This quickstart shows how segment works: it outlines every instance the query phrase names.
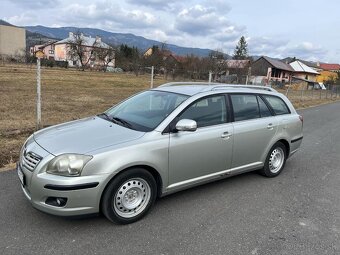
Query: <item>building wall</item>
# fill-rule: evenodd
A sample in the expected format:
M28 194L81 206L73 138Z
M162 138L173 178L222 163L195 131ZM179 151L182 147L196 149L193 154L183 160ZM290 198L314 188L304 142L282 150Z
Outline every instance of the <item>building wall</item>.
M271 66L264 58L260 58L260 59L254 62L251 66L251 74L254 76L267 76L268 70Z
M11 56L19 54L23 54L26 49L26 33L25 29L12 26L10 26L0 25L0 55Z
M306 73L300 72L302 73L294 73L294 76L301 79L305 79L313 82L316 82L317 78L317 75Z

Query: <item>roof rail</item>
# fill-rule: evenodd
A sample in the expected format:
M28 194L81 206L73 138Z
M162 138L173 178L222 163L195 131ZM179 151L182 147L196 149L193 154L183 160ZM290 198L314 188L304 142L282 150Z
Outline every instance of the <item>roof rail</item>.
M221 84L217 84L219 85L213 84L214 85L211 90L215 90L229 88L238 88L255 89L264 90L272 92L277 92L276 90L270 87L265 86L247 85L239 85Z
M223 89L230 88L238 88L257 89L264 90L272 92L277 92L276 90L270 87L265 86L247 85L238 85L226 84L218 83L200 82L169 82L171 83L166 83L158 87L182 86L180 85L200 85L207 86L211 87L211 90Z
M206 86L217 85L221 83L217 83L201 82L171 82L169 83L162 84L162 85L158 87L168 87L173 86L190 85L204 85Z

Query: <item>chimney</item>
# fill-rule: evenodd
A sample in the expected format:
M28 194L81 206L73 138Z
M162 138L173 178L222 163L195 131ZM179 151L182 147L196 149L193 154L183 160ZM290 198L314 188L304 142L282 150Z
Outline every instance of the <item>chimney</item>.
M96 37L96 42L101 42L101 37L97 36Z

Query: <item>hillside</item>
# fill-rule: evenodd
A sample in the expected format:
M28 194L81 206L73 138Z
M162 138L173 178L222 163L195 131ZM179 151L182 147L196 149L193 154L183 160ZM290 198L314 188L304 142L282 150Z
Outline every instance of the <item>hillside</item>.
M80 31L89 36L100 36L104 42L113 45L128 44L130 47L135 46L143 51L150 47L154 45L160 45L163 43L158 41L145 38L141 36L137 36L133 34L127 33L117 33L109 32L104 30L91 28L86 28L66 27L54 28L42 26L25 26L26 30L43 35L49 38L64 38L68 37L68 33L71 32ZM172 44L167 44L167 48L171 51L178 55L188 55L192 54L203 57L208 56L212 49L206 49L183 47Z

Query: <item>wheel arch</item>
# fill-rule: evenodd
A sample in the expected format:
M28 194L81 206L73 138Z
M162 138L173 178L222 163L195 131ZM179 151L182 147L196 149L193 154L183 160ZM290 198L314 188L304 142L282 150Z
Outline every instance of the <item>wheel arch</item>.
M157 197L160 197L162 193L163 183L161 176L158 171L154 168L148 165L141 164L137 164L137 165L130 166L128 167L123 169L113 176L111 177L110 181L108 181L100 196L99 210L101 210L103 196L107 188L110 184L118 175L122 174L122 173L134 168L141 168L149 172L154 178L156 182L157 188Z
M280 142L285 145L287 155L286 156L288 159L290 152L290 146L289 142L285 139L281 139L276 142Z

